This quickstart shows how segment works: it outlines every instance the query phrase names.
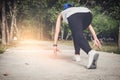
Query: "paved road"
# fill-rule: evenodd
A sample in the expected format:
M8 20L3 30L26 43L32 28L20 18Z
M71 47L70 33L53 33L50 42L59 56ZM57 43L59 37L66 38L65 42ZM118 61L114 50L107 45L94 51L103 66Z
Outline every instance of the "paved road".
M120 55L109 53L103 52L99 52L100 56L98 62L98 68L93 70L88 70L86 67L88 61L88 57L82 50L81 53L81 62L74 62L72 59L74 51L73 47L71 46L63 45L59 45L61 51L57 57L56 58L51 54L53 53L52 48L52 42L42 41L32 41L26 42L28 41L21 41L20 44L15 47L14 47L7 49L5 53L4 54L0 54L0 80L120 80Z

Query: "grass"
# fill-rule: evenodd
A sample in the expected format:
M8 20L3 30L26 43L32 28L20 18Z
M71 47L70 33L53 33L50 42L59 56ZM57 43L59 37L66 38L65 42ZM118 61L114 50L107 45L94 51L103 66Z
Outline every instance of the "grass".
M119 50L116 43L102 43L102 49L98 49L97 47L93 47L92 44L93 46L93 42L89 42L91 46L92 48L96 50L108 52L118 54L120 54L120 48ZM73 41L72 40L66 41L67 40L63 40L58 42L60 43L58 44L63 44L73 46ZM1 54L5 51L7 47L3 46L4 45L0 45L0 54ZM17 45L17 42L13 42L12 45L8 46L8 47L12 47Z
M93 44L93 42L89 42L89 44L90 44L93 49L97 50L111 53L120 54L120 48L119 50L116 43L108 43L110 42L104 43L106 42L102 43L102 49L98 49L95 45L95 47L92 46ZM62 40L64 41L59 41L60 44L63 44L73 46L73 42L70 40L71 41L66 41Z
M2 45L0 45L0 46L0 53L1 55L4 51L5 53L6 47Z
M13 41L11 44L6 46L1 44L0 42L0 54L4 53L7 48L11 47L15 47L17 45L17 41Z
M116 43L112 43L106 42L108 43L103 42L105 43L102 43L102 49L100 51L110 52L111 53L120 54L120 48L119 50ZM94 49L99 50L98 48L94 48Z

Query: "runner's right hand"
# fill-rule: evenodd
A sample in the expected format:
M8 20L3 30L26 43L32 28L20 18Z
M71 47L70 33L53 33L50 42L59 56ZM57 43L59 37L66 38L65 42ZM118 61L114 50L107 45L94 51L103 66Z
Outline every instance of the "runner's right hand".
M57 53L59 50L57 46L54 46L54 55L57 56Z

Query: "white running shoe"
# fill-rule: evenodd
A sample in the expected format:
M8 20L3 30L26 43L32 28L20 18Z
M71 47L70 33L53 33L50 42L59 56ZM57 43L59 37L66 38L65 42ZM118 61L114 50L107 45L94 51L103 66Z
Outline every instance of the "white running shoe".
M81 55L74 55L73 60L77 62L81 61L80 56Z
M99 56L98 52L97 54L95 50L92 50L88 53L89 57L89 62L87 66L88 69L96 69L97 67L97 61Z

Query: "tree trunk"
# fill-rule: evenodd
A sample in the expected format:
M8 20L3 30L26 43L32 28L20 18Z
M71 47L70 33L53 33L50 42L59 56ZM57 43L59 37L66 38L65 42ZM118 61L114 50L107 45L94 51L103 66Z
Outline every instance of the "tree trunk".
M89 0L87 0L85 4L85 6L88 4Z
M51 37L52 35L52 40L54 40L54 30L55 32L54 27L52 24L52 30Z
M43 37L43 24L41 18L37 19L40 21L39 26L39 39L41 40Z
M10 43L12 41L13 35L13 28L14 30L13 25L13 15L11 21L10 33Z
M119 32L118 36L119 34L118 39L118 47L120 50L120 23L119 25Z
M71 34L72 33L68 32L66 38L67 41L68 39Z
M79 4L81 0L78 0L78 2Z
M44 33L43 28L44 25L42 23L41 30L41 39L43 39L43 36L44 34L43 31Z
M9 34L9 30L7 20L7 18L5 22L6 22L6 44L9 45L10 41Z
M61 27L61 40L65 39L64 38L64 27Z
M42 36L42 28L40 23L40 29L39 27L40 31L40 40Z
M13 9L11 9L12 14L11 17L11 21L10 34L10 42L12 42L14 35L13 36L14 32L15 30L15 33L16 37L18 33L18 29L16 25L16 10L17 4L17 0L14 0L13 7Z
M3 0L2 3L2 24L1 28L2 32L1 30L2 34L2 44L5 45L6 45L6 39L5 26L5 17L6 19L5 14L5 1Z

